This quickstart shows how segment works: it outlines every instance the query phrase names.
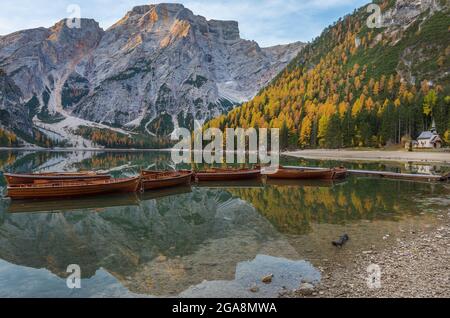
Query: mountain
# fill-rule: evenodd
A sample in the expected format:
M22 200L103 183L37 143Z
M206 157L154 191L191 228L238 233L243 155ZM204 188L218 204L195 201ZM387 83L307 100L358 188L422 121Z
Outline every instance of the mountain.
M380 6L382 14L381 24L374 28L369 27L373 17L366 6L343 18L323 31L319 37L305 47L283 72L251 101L225 115L210 121L207 126L222 127L280 127L282 148L317 147L337 148L342 147L377 147L392 143L400 143L412 138L416 138L421 131L429 129L434 119L439 133L450 143L450 17L448 1L422 0L380 0L374 2Z
M179 125L191 127L194 119L203 120L217 116L229 110L235 105L251 99L281 71L298 53L304 47L301 43L262 49L256 42L241 39L237 22L209 20L194 14L180 3L136 6L119 21L104 32L94 20L82 19L80 28L69 28L64 20L49 29L43 28L20 31L0 38L0 66L15 83L20 90L25 102L32 101L33 109L29 114L40 131L60 140L71 139L84 128L88 127L97 131L112 129L121 136L137 134L166 135ZM86 140L77 140L76 145L86 144Z
M31 120L26 116L22 115L27 112L23 103L23 97L21 92L12 79L0 68L0 122L2 126L10 127L14 130L19 130L31 134Z

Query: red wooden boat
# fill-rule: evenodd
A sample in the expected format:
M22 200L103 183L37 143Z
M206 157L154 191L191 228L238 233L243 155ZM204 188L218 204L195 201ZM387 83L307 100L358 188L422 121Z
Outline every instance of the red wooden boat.
M32 184L35 183L53 181L84 181L103 180L107 180L111 179L111 175L107 174L99 174L91 172L81 173L73 173L58 172L54 173L40 173L22 174L4 173L8 185Z
M30 199L51 198L67 198L85 196L98 195L112 193L127 193L136 192L140 184L140 177L136 177L132 178L117 179L103 180L79 181L60 181L32 184L10 185L7 188L7 196L13 199L21 199L26 200Z
M171 172L149 171L141 171L141 188L144 190L150 190L166 188L190 184L193 176L194 175L192 171L177 171Z
M313 180L311 179L320 180L327 180L340 179L345 178L347 174L347 170L343 168L329 169L299 169L280 167L276 173L267 175L267 179L293 179L297 180L306 179Z
M212 170L199 171L195 173L196 179L198 181L236 181L241 180L256 179L261 176L261 169L210 169Z

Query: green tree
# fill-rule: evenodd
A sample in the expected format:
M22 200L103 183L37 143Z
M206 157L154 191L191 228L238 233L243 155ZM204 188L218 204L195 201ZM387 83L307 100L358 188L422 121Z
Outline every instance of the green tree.
M322 116L319 121L318 130L318 136L319 146L321 147L325 147L328 145L328 141L326 137L327 137L328 133L329 121L329 116Z
M340 148L343 146L343 136L340 118L337 114L335 114L330 117L328 124L328 127L325 139L326 139L326 147L329 148L335 149Z
M288 148L289 138L289 130L287 126L286 121L283 121L282 128L281 126L280 133L280 148L284 150Z

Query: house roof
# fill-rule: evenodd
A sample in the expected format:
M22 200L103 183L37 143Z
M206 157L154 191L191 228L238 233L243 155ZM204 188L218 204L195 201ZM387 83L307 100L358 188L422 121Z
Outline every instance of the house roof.
M439 135L433 132L429 131L424 131L426 132L422 132L420 136L419 136L417 140L424 140L439 141L441 140Z
M433 138L435 135L430 131L424 131L426 132L422 132L420 136L419 135L418 140L422 140L427 139L427 140Z

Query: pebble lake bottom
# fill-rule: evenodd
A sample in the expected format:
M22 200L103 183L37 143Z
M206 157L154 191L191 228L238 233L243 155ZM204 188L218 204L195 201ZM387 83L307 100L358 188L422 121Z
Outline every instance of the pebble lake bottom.
M333 276L328 273L347 268L357 259L363 256L380 255L395 248L407 233L423 233L443 225L441 215L447 215L450 201L448 184L433 184L352 176L343 182L250 182L221 184L203 184L135 195L119 195L53 202L14 203L2 198L0 205L0 297L54 297L69 298L92 297L165 297L264 298L284 296L298 296L302 287L313 286L318 296L338 296L319 294L320 284L342 284L348 277ZM170 154L161 152L107 152L50 153L2 151L0 155L1 170L10 172L102 170L110 171L114 177L126 177L139 173L140 169L171 169ZM340 164L352 169L379 170L414 173L426 170L442 173L450 170L446 165L423 166L395 164L318 161L284 157L281 163L287 165L332 167ZM79 265L81 272L81 289L67 288L67 267L72 264ZM337 248L330 243L339 239L345 232L351 239L341 248ZM366 262L361 262L361 281L365 282ZM417 287L413 282L402 287L413 292ZM273 276L269 283L262 281L268 276ZM3 177L0 186L5 188Z

